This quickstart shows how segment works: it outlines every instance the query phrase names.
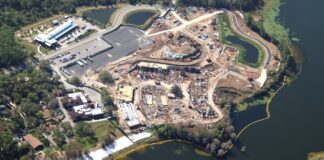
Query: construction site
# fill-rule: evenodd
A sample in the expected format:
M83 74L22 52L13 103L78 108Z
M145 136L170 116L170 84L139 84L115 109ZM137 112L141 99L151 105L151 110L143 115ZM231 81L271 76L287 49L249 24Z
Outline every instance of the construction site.
M120 26L124 15L136 9L127 6L124 10L119 10L120 14L110 28L55 51L53 54L45 55L41 59L51 60L53 69L66 78L76 76L80 78L83 84L90 86L98 90L105 89L110 93L113 98L120 126L128 133L140 132L149 127L161 124L170 124L181 123L191 125L216 123L224 117L220 105L225 100L233 101L251 96L261 89L267 79L267 71L276 70L280 64L280 58L278 50L263 39L246 27L241 14L222 10L209 10L204 8L190 7L164 10L160 17L154 18L152 25L145 30L126 25ZM222 38L222 29L219 15L226 15L229 20L231 29L239 36L258 44L264 53L261 66L254 67L238 62L238 58L242 53L240 49L233 45L224 42ZM104 71L110 73L114 79L114 83L108 85L99 80L99 74ZM76 107L70 110L77 113L84 110L96 109L96 107L89 108ZM140 9L156 9L148 6L136 6ZM178 88L175 94L174 88Z

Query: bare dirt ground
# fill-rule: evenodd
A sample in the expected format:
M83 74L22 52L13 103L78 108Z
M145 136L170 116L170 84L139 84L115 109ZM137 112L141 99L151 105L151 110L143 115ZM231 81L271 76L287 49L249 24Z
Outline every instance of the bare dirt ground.
M188 14L189 18L185 19L176 12L171 11L165 20L158 20L146 33L154 40L155 44L147 48L138 51L108 65L101 69L109 71L117 77L116 86L122 83L125 83L135 88L133 103L137 109L141 122L148 124L179 123L215 123L224 117L217 100L223 95L218 95L217 88L224 88L233 93L237 91L237 95L243 96L260 90L260 84L255 80L259 78L262 70L238 64L235 59L230 60L225 56L224 51L225 46L219 40L219 29L213 22L219 12L197 15ZM180 61L172 61L163 59L164 48L168 47L174 52L186 52L192 45L176 38L181 34L184 34L186 40L193 41L201 46L202 55L194 65ZM168 99L168 105L161 107L161 98L169 95L172 85L177 84L182 88L183 95L182 99ZM146 62L165 65L169 67L166 72L159 68L153 68L141 69L136 66L140 62ZM97 82L98 73L94 72L89 72L88 76L82 79L87 83L94 84L101 87L104 84ZM162 91L153 93L143 91L147 86L162 88ZM253 36L260 38L256 33L252 32L244 25L242 20L238 20L244 31ZM113 96L116 96L117 87L106 86ZM266 42L273 50L274 54L279 54L277 48L268 42ZM190 73L191 68L198 68L200 73ZM277 67L278 63L272 61L270 67ZM147 104L151 95L153 104ZM216 116L209 112L211 108L216 114ZM173 68L179 64L180 68Z

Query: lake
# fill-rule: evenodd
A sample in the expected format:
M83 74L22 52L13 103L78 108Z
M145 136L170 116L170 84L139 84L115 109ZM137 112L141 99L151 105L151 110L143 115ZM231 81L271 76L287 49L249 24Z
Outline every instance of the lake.
M242 40L236 36L227 36L226 39L226 41L228 41L232 43L232 44L236 44L241 46L245 49L245 53L243 59L246 62L254 64L258 62L258 54L259 56L258 50L255 46L250 43L246 42L247 41Z
M297 44L304 52L306 59L302 72L298 79L291 84L282 89L274 98L270 106L272 117L268 120L256 124L248 128L241 136L239 140L242 145L246 146L247 154L240 153L239 149L233 148L232 152L224 159L229 160L306 160L308 152L324 150L324 127L322 126L324 121L324 64L324 47L323 43L324 33L324 22L323 18L324 12L324 0L314 0L310 1L302 0L283 0L283 5L281 8L280 20L284 22L285 26L289 28L292 33L297 36L300 40ZM175 148L168 146L153 151L148 151L141 155L146 156L154 153L156 160L163 160L159 156L164 156ZM193 157L191 153L187 155L186 160L204 160L206 157ZM175 154L170 154L171 159L180 159L182 157ZM175 141L170 144L180 148L188 144L183 144L179 146ZM190 151L194 154L194 148ZM254 116L252 111L250 116Z
M132 13L125 19L126 24L137 25L137 26L144 25L147 20L151 18L155 15L155 12L151 11L146 11L147 10L143 11L140 11Z
M166 143L160 144L147 147L145 148L147 149L135 152L134 152L129 155L128 154L127 160L188 160L188 157L195 160L197 159L204 160L216 160L215 157L203 155L199 154L199 151L193 146L183 142L168 142Z
M105 9L93 10L85 12L83 15L84 16L90 19L103 26L105 26L109 21L111 16L117 8L109 8Z

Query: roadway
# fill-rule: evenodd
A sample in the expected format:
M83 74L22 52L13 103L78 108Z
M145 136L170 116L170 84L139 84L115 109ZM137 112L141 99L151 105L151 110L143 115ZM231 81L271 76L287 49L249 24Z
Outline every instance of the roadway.
M54 51L47 55L42 57L41 59L50 59L50 58L58 55L68 51L72 49L82 45L88 43L97 39L101 39L104 35L116 30L117 29L121 26L124 20L124 17L128 14L137 10L144 10L149 9L156 10L156 8L151 6L146 5L134 6L129 5L125 7L122 8L122 9L115 11L118 13L113 17L114 19L112 25L108 28L100 32L93 34L81 41L70 44L68 46L62 47L57 50Z
M271 50L267 44L266 44L261 40L253 36L248 35L248 34L243 31L242 30L238 23L238 20L235 14L231 12L226 10L225 12L230 16L230 19L232 23L235 28L234 28L237 32L238 33L243 36L257 43L263 48L266 55L266 63L264 65L264 69L266 69L267 70L272 59L272 55L273 55Z
M162 31L155 33L147 35L151 37L166 33L171 32L181 31L182 32L191 38L192 38L200 44L201 44L201 48L202 52L201 56L199 58L189 62L182 62L174 61L159 59L150 58L142 57L136 57L132 59L125 61L123 61L123 64L128 63L135 63L143 61L144 62L149 62L165 64L171 65L182 66L193 66L197 65L203 61L206 57L207 55L207 51L204 42L200 39L191 33L185 30L186 27L200 22L204 20L219 14L224 13L224 11L216 11L212 13L199 17L190 21L188 21L184 20L173 11L171 13L180 21L183 23L180 26L167 30Z
M162 31L155 33L150 34L147 36L155 36L166 33L170 32L181 31L186 27L193 24L197 23L206 19L214 16L218 14L224 13L224 11L220 10L221 11L216 11L212 13L204 15L190 21L183 20L180 16L174 16L181 22L183 23L180 26L170 29ZM173 13L174 15L178 15L176 13L170 12Z

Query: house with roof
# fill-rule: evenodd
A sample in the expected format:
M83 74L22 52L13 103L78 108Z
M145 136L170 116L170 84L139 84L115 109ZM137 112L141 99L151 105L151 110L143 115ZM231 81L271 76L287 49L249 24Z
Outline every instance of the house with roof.
M34 150L38 151L43 149L44 147L43 143L41 142L36 138L32 135L30 134L26 134L28 135L23 136L23 138Z

